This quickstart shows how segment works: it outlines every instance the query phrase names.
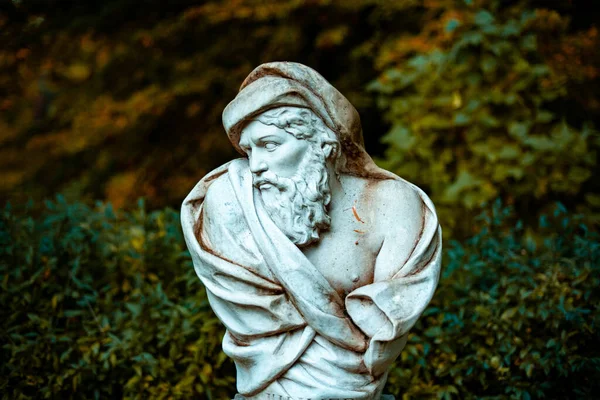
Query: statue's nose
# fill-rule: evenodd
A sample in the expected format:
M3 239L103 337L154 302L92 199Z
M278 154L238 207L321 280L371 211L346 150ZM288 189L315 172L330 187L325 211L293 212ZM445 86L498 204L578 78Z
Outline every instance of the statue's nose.
M258 160L252 157L251 156L249 161L250 167L250 169L252 173L257 174L261 173L267 170L268 168L267 164L263 161L262 160Z

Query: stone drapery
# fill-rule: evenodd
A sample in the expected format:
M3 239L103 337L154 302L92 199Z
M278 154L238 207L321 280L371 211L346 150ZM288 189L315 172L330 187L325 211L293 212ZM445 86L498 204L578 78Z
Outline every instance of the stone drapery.
M211 307L227 328L222 350L236 362L238 391L247 398L263 398L266 394L304 399L317 391L321 397L366 399L379 398L387 377L386 371L405 345L408 332L431 299L439 278L441 259L441 233L433 205L426 195L414 185L407 184L421 196L426 211L420 238L407 261L398 266L391 279L377 282L358 288L342 299L304 254L278 229L267 215L257 194L245 159L237 159L217 169L203 178L184 201L181 214L183 231L196 271L206 288ZM363 331L377 332L368 338ZM401 179L387 172L391 179Z

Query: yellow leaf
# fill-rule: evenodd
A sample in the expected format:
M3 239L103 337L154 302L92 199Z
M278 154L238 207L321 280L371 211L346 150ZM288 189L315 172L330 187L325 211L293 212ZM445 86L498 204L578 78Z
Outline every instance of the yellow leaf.
M66 77L73 81L78 82L82 82L88 79L91 74L91 71L88 65L83 63L75 63L66 68L63 73Z

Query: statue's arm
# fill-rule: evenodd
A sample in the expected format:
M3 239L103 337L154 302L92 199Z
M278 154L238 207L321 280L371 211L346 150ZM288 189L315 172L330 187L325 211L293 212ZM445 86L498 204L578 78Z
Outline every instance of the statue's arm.
M269 274L249 231L227 175L223 175L212 180L198 196L196 218L189 216L185 218L184 230L196 272L204 284L209 302L215 313L227 328L223 341L223 351L236 362L237 369L237 388L241 393L252 394L265 388L292 365L310 344L316 332L307 325L304 319L289 300L284 290ZM185 207L183 212L189 213Z
M404 345L407 333L424 310L434 293L439 276L441 253L441 234L433 206L424 193L418 192L403 182L398 182L397 190L384 191L379 203L383 208L379 214L380 218L379 229L385 229L384 239L375 264L374 283L357 289L346 297L346 306L348 313L358 327L370 337L369 349L365 355L365 364L375 374L382 373L399 353Z
M383 242L377 256L374 271L374 283L383 282L389 282L405 265L419 241L423 228L424 208L423 203L419 195L403 182L391 181L383 181L377 189L377 198L376 202L377 212L376 228L383 238ZM365 295L358 297L355 292L347 303L348 311L354 321L370 338L377 332L384 324L389 323L389 319L381 309L377 307L372 298L368 296L366 291ZM363 288L371 288L371 284Z
M413 252L421 236L424 226L425 209L423 201L415 191L404 182L392 181L385 181L383 187L378 193L377 216L377 230L382 233L384 239L376 260L374 275L375 282L391 279L405 264Z
M254 336L261 337L300 328L307 324L293 305L288 300L282 287L275 282L265 267L259 251L251 236L232 189L227 176L223 175L215 180L208 188L204 201L197 233L198 248L192 246L195 269L207 290L211 305L217 315L234 336L250 340Z

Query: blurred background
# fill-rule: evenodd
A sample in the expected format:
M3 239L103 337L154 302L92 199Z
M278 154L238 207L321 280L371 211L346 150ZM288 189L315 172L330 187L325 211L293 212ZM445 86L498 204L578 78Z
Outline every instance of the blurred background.
M462 214L498 197L516 205L521 213L533 215L558 199L573 209L593 211L595 218L600 206L600 182L597 177L600 66L598 16L592 1L297 1L224 1L220 2L131 0L106 1L18 0L5 2L0 15L0 197L18 202L42 199L61 192L69 199L106 199L116 207L131 205L143 196L151 207L177 207L196 182L209 171L236 156L221 125L221 113L249 72L261 63L276 60L298 61L316 69L350 99L360 112L368 151L385 167L424 188L440 210L447 230L465 221Z
M180 398L227 398L235 393L233 367L220 351L221 326L211 313L182 241L176 211L195 183L212 169L237 156L222 129L221 113L249 72L261 63L280 60L301 62L319 71L355 105L361 116L367 149L379 164L423 188L436 204L447 244L441 288L390 378L389 392L409 398L597 398L600 363L597 307L599 278L597 225L600 220L599 139L600 113L600 18L594 0L292 0L270 1L248 0L197 1L187 0L1 0L0 5L0 207L0 263L2 283L2 364L0 387L4 398Z

